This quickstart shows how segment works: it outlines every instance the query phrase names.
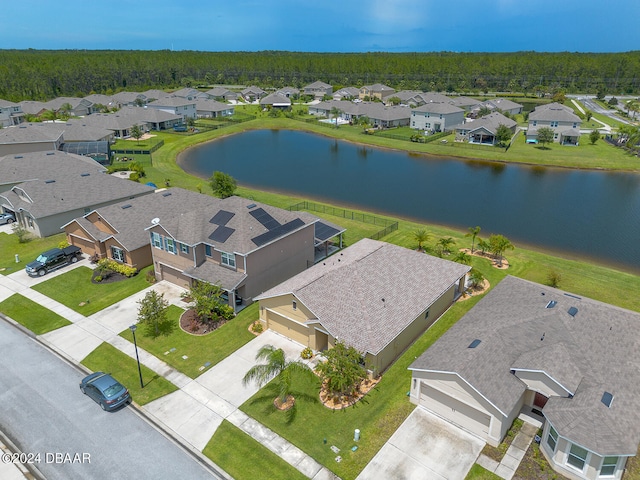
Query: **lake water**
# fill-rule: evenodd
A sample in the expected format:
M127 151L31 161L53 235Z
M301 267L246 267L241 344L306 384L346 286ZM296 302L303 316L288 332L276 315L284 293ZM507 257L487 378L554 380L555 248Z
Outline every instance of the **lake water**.
M470 226L481 225L483 238L494 232L505 235L516 245L528 245L576 257L587 258L638 273L640 268L640 174L586 171L453 160L366 147L299 131L277 130L258 130L227 137L192 148L181 157L180 165L189 172L207 179L216 169L230 174L242 184L264 190L278 191L396 216L456 227L463 230Z

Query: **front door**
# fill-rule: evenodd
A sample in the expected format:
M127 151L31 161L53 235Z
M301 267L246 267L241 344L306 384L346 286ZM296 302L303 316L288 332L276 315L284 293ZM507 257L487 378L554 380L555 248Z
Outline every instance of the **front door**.
M534 407L540 410L542 410L546 404L548 400L548 397L538 392L535 393L534 403Z
M316 329L315 332L315 348L313 348L317 351L324 351L328 349L328 334Z

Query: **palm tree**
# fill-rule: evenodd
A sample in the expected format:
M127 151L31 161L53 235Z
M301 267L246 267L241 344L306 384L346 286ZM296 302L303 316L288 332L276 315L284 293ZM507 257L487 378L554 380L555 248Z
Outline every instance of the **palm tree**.
M454 239L450 237L444 237L439 239L437 243L439 247L440 254L442 255L446 255L450 254L450 248L456 243Z
M483 255L486 251L490 251L490 247L488 242L480 238L478 240L478 247L481 251Z
M424 251L422 245L422 244L430 239L431 235L425 230L427 229L417 229L413 234L414 239L418 242L418 246L417 250L420 251Z
M470 255L463 251L459 251L453 256L452 260L455 262L460 263L466 265L471 265L472 258L471 255Z
M336 129L338 126L338 119L339 115L343 112L339 108L334 106L334 107L331 108L330 112L331 116L335 118L335 123Z
M513 250L515 247L507 238L502 235L492 234L489 239L490 250L498 259L498 265L502 266L504 252L508 249Z
M472 243L471 254L475 253L474 252L475 240L476 238L479 234L481 230L481 226L476 226L474 227L468 227L469 232L464 235L467 237L472 237Z
M62 119L68 119L70 116L73 109L72 105L68 102L61 105L57 112Z
M291 394L291 390L292 378L294 374L301 374L311 379L317 378L311 368L303 362L297 361L287 361L284 351L271 345L264 345L258 352L256 356L256 360L264 360L265 363L255 365L247 372L242 381L243 385L247 384L254 381L261 387L271 380L275 378L278 388L278 395L277 400L281 405L286 403L287 399Z

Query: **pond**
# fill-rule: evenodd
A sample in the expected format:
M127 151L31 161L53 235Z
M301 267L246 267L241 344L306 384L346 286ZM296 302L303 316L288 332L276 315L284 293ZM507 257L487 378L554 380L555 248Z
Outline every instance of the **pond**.
M241 184L263 190L277 191L415 220L451 226L464 230L470 226L481 225L483 238L494 232L505 235L516 245L531 246L573 257L585 258L636 273L640 272L640 176L636 174L522 166L439 158L363 146L304 132L284 130L257 130L227 137L192 148L181 156L180 165L189 172L207 179L216 169L234 176Z

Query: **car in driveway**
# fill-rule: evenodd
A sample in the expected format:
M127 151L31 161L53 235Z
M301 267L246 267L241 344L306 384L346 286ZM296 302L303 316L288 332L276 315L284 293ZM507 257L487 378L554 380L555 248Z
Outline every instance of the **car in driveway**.
M70 263L76 263L79 259L82 252L80 248L76 246L69 246L62 249L59 248L55 248L42 253L34 261L29 263L25 268L26 271L29 276L42 276L49 272L65 266Z
M103 410L110 411L115 409L129 402L131 398L127 389L108 373L100 372L96 372L83 379L80 383L80 391L91 398L100 405Z
M0 225L9 224L10 224L16 221L15 217L13 213L6 212L4 213L0 213Z

